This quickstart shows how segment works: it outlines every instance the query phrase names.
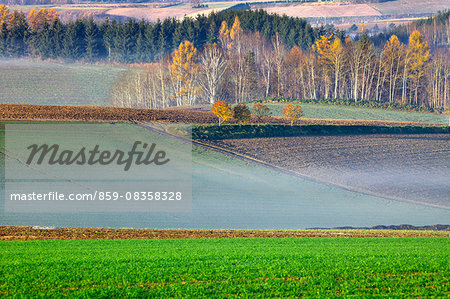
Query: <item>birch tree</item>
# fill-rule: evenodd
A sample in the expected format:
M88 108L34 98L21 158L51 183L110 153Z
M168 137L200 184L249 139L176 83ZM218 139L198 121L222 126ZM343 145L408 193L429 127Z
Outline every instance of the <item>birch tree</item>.
M201 59L200 73L201 73L199 82L210 104L214 104L220 97L219 93L221 85L223 81L226 68L226 61L223 53L221 49L215 44L206 46L203 52Z

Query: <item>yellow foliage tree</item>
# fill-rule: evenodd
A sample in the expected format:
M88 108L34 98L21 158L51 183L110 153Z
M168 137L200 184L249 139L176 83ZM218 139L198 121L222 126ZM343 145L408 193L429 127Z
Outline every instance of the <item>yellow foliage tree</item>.
M213 106L212 111L219 119L219 126L224 122L229 120L232 119L233 115L231 107L231 105L222 100L223 101L217 101Z
M359 33L360 33L362 34L367 32L367 28L365 24L364 23L360 23L359 27L358 28Z
M239 18L236 16L232 27L229 34L230 34L230 38L234 41L240 37L243 32L243 28L242 30L241 25Z
M219 40L221 44L222 48L226 48L230 41L230 30L228 29L228 25L226 21L224 21L226 20L222 21L221 26L219 30Z
M409 38L409 43L407 53L409 60L409 76L413 83L412 91L414 92L415 104L418 104L418 92L420 85L420 80L424 75L430 59L430 49L426 41L424 41L423 37L419 31L415 30L411 34Z
M336 37L332 42L333 35L329 36L321 36L316 42L314 49L318 52L319 56L319 64L323 67L324 71L325 94L325 98L328 98L329 93L328 92L329 86L331 85L330 78L330 73L334 73L334 98L337 98L339 89L339 83L341 78L341 74L344 63L345 55L344 48L340 39Z
M401 78L401 71L404 66L405 54L405 48L396 35L392 35L388 41L387 41L382 53L381 54L381 66L384 73L384 77L386 77L389 84L389 101L394 103L398 80Z
M172 54L172 64L170 65L170 69L172 77L172 81L175 92L175 97L177 101L177 105L190 105L194 104L195 98L200 90L200 87L195 85L195 81L198 70L198 66L195 62L195 57L197 53L197 50L190 41L184 41L179 46Z
M5 22L8 26L9 16L9 10L7 6L3 4L1 4L0 7L0 26L2 26Z

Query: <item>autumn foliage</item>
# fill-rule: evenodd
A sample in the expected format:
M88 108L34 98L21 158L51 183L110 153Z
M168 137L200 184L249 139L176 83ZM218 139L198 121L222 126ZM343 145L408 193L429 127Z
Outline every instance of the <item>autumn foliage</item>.
M217 101L213 106L212 111L219 119L219 126L224 122L229 120L233 118L233 114L232 112L231 105L222 100L223 101Z
M175 91L175 96L177 101L177 105L193 105L196 96L200 89L199 87L195 85L195 75L198 71L198 66L195 61L195 57L197 53L197 50L190 41L184 41L179 46L172 54L172 64L170 65L170 69L172 77L172 81Z
M289 103L283 111L283 114L290 123L292 127L294 121L298 119L302 116L303 116L303 112L301 106L299 105L293 106L295 105L290 104Z
M28 15L28 19L29 25L33 32L34 31L38 31L42 29L45 23L52 24L58 17L56 10L52 8L48 10L44 8L43 8L38 11L34 9L31 10Z
M6 5L2 4L0 6L0 26L4 25L3 24L8 22L9 14L9 10Z

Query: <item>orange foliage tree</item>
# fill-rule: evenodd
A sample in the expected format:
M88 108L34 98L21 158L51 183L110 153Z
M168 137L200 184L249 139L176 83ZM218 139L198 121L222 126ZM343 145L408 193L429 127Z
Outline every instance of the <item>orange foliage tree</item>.
M302 116L303 116L303 112L301 106L299 105L293 106L292 104L288 104L284 110L283 109L283 113L287 120L290 121L291 126L292 126L294 121L298 119Z
M40 31L43 27L45 23L52 25L52 24L58 17L56 10L52 8L52 9L48 10L44 8L43 8L38 11L34 9L31 10L28 15L28 19L30 27L33 31Z
M217 101L213 106L212 111L219 119L219 126L224 122L229 120L232 119L233 115L231 107L231 105L222 100L223 101Z

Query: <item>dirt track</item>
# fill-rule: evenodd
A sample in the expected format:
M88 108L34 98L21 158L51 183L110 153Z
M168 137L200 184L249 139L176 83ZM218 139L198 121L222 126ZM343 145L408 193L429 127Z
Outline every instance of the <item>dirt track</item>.
M0 226L0 240L57 240L80 239L193 239L216 238L322 238L341 237L345 238L354 237L450 237L450 232L446 231L414 230L407 231L403 230L301 230L297 231L265 230L193 230L171 229L162 230L148 229L112 229L90 228L62 228L28 227Z
M34 105L0 104L0 120L14 120L67 121L89 121L93 122L102 121L113 122L162 121L178 123L207 124L213 124L218 123L217 117L211 112L183 108L179 109L160 109L162 110L105 107L62 106ZM424 126L442 126L442 124L435 124L408 122L382 121L352 120L316 119L303 118L295 122L295 124L325 124L348 125L366 125L399 126L411 125ZM268 117L261 120L262 123L281 124L289 124L285 119L278 117ZM257 122L257 119L252 119L253 124Z

